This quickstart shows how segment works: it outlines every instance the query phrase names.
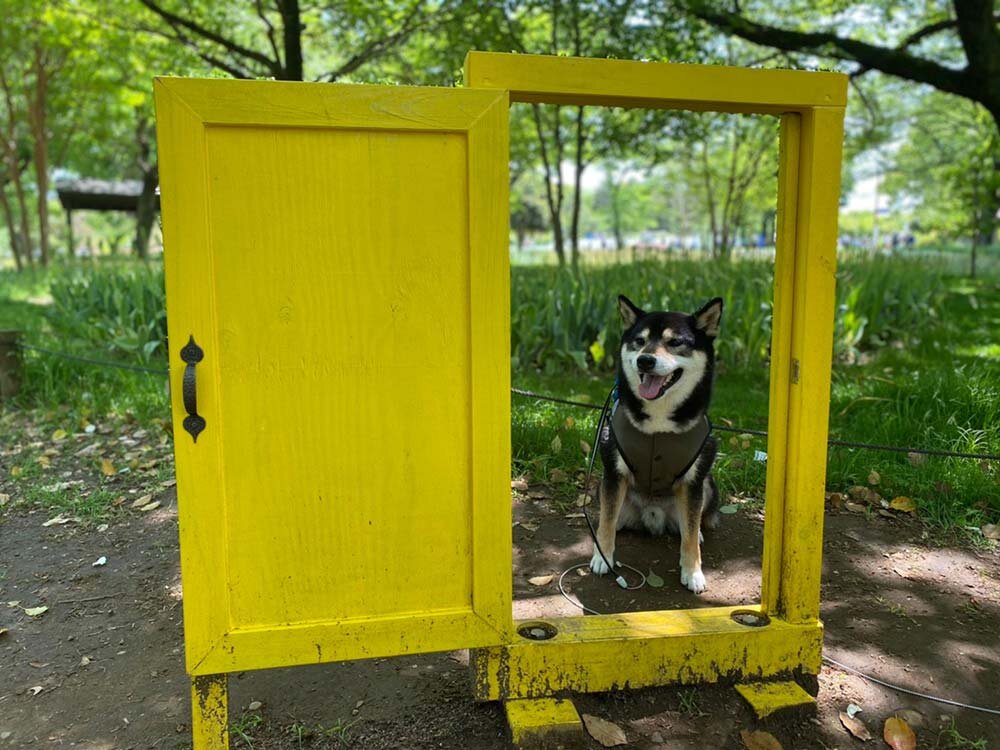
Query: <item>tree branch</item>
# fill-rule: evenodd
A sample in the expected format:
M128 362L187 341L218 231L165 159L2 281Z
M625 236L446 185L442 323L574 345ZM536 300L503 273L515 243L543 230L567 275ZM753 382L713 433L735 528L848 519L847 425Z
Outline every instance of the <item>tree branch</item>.
M255 0L255 8L258 16L264 24L267 30L267 35L270 46L274 56L274 60L281 64L281 55L277 45L275 34L275 29L273 25L270 21L265 11L261 0Z
M696 17L725 32L755 43L791 52L810 52L859 63L865 68L873 69L908 80L929 84L938 89L980 102L984 93L972 78L963 71L951 69L930 60L914 56L904 50L878 46L857 40L838 36L831 32L802 32L759 24L734 13L715 9L702 0L686 0L687 7Z
M415 22L423 5L422 0L417 1L403 20L401 27L394 33L371 41L336 69L320 77L320 80L332 82L355 71L367 62L400 43L419 28L420 24Z
M156 4L153 0L139 0L141 4L164 20L176 31L181 27L204 39L219 45L231 53L264 65L270 72L278 74L280 66L279 61L271 59L264 54L243 46L214 32L195 22L181 17Z

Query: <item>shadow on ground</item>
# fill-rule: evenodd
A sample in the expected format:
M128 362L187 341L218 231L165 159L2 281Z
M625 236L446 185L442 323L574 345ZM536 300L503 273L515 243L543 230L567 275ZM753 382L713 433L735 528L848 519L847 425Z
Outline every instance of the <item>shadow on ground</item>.
M171 494L155 512L133 515L103 531L72 524L43 527L43 512L8 511L0 522L0 599L18 606L0 605L0 730L0 748L175 749L190 747L188 684L184 671L175 505ZM827 515L823 593L827 655L893 682L965 702L998 707L1000 668L996 631L1000 618L1000 564L997 554L927 546L915 521L848 514ZM441 654L235 674L231 679L231 722L234 748L451 748L495 750L509 746L502 707L472 702L466 653ZM655 689L578 697L577 707L620 724L633 748L739 748L739 729L766 728L789 748L860 747L842 728L837 715L850 701L862 707L861 717L877 738L884 718L902 706L920 711L926 724L918 729L921 748L935 748L941 726L953 720L964 736L1000 744L1000 720L896 693L835 669L823 669L817 716L757 722L729 687ZM680 608L756 602L758 597L762 523L756 510L744 507L705 541L704 554L709 590L698 598L678 584L677 541L623 533L619 546L621 559L644 571L653 570L664 579L664 586L624 593L609 580L569 573L569 589L587 605L602 612ZM519 616L577 614L552 583L538 588L528 578L555 573L589 559L590 545L581 517L566 518L543 501L515 502L515 610ZM50 610L40 617L27 617L21 608L45 605ZM105 555L106 566L91 565Z

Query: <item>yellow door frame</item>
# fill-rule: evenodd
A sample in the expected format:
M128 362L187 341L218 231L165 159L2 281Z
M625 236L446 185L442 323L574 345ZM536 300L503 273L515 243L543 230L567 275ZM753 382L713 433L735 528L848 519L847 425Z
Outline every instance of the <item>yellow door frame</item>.
M749 679L794 672L819 673L823 632L819 614L823 511L835 297L836 240L842 141L848 77L841 74L479 52L469 52L464 63L466 87L508 90L511 102L672 109L777 115L781 117L777 240L771 351L768 446L761 603L751 609L767 618L769 625L751 628L733 619L734 607L550 619L558 634L548 641L526 641L474 650L475 694L482 700L544 697L568 690L585 692L676 683L711 682L727 676Z
M465 61L466 91L254 82L160 80L156 91L163 194L171 358L175 368L173 397L188 670L192 677L192 727L195 750L228 748L226 671L472 647L476 697L483 699L533 698L563 692L771 676L793 671L819 672L822 640L819 606L823 500L834 307L835 244L846 77L834 74L472 52ZM519 639L510 613L509 364L478 355L473 388L473 522L477 536L470 607L455 613L350 620L291 621L280 627L235 629L226 602L226 562L218 536L226 527L220 432L220 379L209 204L212 199L206 164L205 127L342 128L463 133L468 137L472 324L478 338L509 344L509 276L503 231L507 210L505 163L508 92L510 101L718 111L781 116L778 228L772 340L766 510L761 603L751 609L769 622L753 628L733 619L734 607L556 619L556 637L540 642ZM196 444L183 429L187 406L180 387L182 346L191 331L210 346L199 368L197 404L208 425Z

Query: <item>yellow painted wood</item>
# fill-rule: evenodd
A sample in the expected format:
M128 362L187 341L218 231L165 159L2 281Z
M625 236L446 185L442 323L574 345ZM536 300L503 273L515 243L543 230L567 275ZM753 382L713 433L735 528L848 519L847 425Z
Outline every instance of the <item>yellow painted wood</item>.
M549 641L529 641L520 639L512 645L474 650L473 658L476 698L486 700L548 697L564 691L591 692L672 684L690 684L716 681L722 677L763 678L798 669L817 673L821 663L822 625L817 621L796 625L774 618L764 627L750 627L735 622L730 615L741 607L713 608L550 619L559 633Z
M779 681L775 682L740 684L735 685L736 691L748 702L758 718L762 719L784 709L817 704L815 698L794 681Z
M504 643L511 634L511 552L509 482L509 279L507 237L507 99L506 92L166 79L156 83L188 671L199 674ZM197 367L198 405L208 425L195 444L184 430L179 351L192 333L206 355Z
M465 84L470 87L508 89L512 101L591 105L777 114L818 106L845 106L847 91L847 77L841 74L769 69L751 69L721 66L662 63L471 51L465 60Z
M797 113L783 115L781 119L777 205L776 247L773 294L771 355L769 373L769 406L764 539L762 558L761 607L767 613L776 612L781 589L780 583L784 526L785 471L787 462L788 415L791 381L791 340L795 281L799 154L801 118Z
M803 623L817 621L819 614L823 516L835 303L836 246L844 109L839 108L812 108L801 115L798 193L796 220L796 258L794 275L791 350L792 380L789 391L788 438L784 498L781 587L777 612L790 622Z
M526 750L544 747L551 748L582 744L583 738L583 728L580 717L572 701L565 699L542 698L506 701L505 708L514 746Z
M229 750L228 718L228 677L223 674L195 676L191 680L192 724L193 750Z

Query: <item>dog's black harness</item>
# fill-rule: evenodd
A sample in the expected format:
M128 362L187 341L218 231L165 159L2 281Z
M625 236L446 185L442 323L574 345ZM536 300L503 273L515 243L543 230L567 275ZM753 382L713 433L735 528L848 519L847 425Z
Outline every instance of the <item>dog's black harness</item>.
M626 409L616 401L610 424L611 430L623 459L633 475L637 489L645 495L660 495L669 493L674 483L687 472L697 459L711 433L711 422L705 414L687 431L679 433L666 432L646 433L637 429L626 414Z

